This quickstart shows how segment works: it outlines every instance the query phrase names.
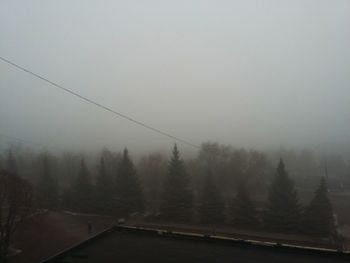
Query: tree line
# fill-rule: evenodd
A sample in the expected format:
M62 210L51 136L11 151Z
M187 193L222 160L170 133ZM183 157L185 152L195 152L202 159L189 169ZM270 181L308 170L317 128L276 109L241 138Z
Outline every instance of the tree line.
M81 159L77 173L72 179L63 192L60 188L59 182L53 175L48 154L40 155L38 172L39 176L35 185L35 204L41 208L56 209L60 208L83 212L107 214L123 217L127 217L134 213L143 213L153 209L153 213L149 216L150 220L160 220L186 223L190 222L214 225L228 224L235 227L256 229L263 228L272 231L288 233L296 233L300 232L321 235L329 235L333 230L333 214L325 179L322 178L311 202L305 206L301 205L293 181L289 176L282 159L266 184L267 198L260 206L252 196L252 190L257 191L256 187L250 186L258 183L260 176L256 176L267 163L263 156L253 152L249 156L249 161L242 161L246 156L239 151L230 156L233 161L230 170L236 173L234 184L230 184L223 174L217 174L223 167L220 157L206 151L201 152L202 161L206 164L201 166L202 182L196 191L193 184L194 176L188 170L195 167L185 163L175 144L169 163L160 162L161 157L144 160L148 165L144 167L149 177L157 175L164 177L162 181L152 180L146 181L141 178L126 148L118 158L112 159L110 153L105 152L101 155L97 169L97 173L93 179L84 159ZM18 173L13 155L10 151L7 162L7 168L14 174ZM225 184L229 184L233 193L230 197L225 196ZM259 178L254 181L250 178ZM159 164L163 164L160 170ZM107 166L106 159L109 161Z

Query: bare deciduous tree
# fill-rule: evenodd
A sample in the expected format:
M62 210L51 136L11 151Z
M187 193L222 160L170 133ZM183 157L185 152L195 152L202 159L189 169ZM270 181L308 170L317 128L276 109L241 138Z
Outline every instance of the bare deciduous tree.
M12 240L13 235L16 230L18 226L23 220L31 211L30 207L32 199L32 189L29 183L18 176L8 171L2 170L0 173L0 262L6 262L10 244Z

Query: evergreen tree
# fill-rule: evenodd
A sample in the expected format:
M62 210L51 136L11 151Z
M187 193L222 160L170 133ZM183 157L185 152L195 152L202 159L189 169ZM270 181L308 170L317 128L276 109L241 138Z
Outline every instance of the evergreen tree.
M246 228L256 227L259 224L255 207L250 197L246 187L245 181L241 178L239 185L236 196L231 204L230 208L231 222L234 226Z
M42 164L39 181L37 187L37 196L38 206L42 208L47 208L49 209L57 207L59 199L59 191L57 181L53 178L51 173L50 168L48 157L49 156L45 155L42 158Z
M70 202L69 206L73 206L74 209L86 212L88 212L92 211L91 200L92 202L92 192L93 188L90 179L88 170L83 159L81 162L81 165L77 176L69 192L69 196Z
M112 192L113 190L113 186L105 165L105 162L103 157L101 157L98 175L96 179L96 207L99 212L104 213L110 213L112 210L113 196Z
M298 200L297 193L294 187L294 183L289 177L286 170L282 159L280 159L276 175L269 190L268 203L265 220L265 225L269 228L277 231L286 232L297 232L300 228L300 206Z
M116 197L117 209L119 214L125 216L129 215L134 212L143 212L144 208L144 202L143 197L142 188L139 182L135 168L132 161L130 160L127 149L124 149L123 156L119 164L116 179Z
M328 196L328 192L325 180L322 176L320 184L318 188L315 192L315 194L309 205L306 209L303 220L304 226L304 231L311 234L326 236L330 234L332 230L333 226L333 211L331 203Z
M6 167L7 171L11 172L13 174L18 175L18 173L16 161L14 155L13 157L13 153L12 150L9 150L7 158L7 162Z
M218 224L224 222L223 203L218 189L216 185L213 181L210 171L207 176L206 180L201 197L200 205L198 210L200 219L201 222L205 224Z
M161 207L161 211L163 215L164 219L183 222L187 222L192 219L193 197L189 187L189 181L184 165L183 161L180 159L178 150L176 144L175 145L173 151L173 155L170 161L168 171L168 176L165 181L164 186L163 198Z
M147 211L152 213L159 212L161 202L162 192L162 184L164 176L167 170L167 163L166 157L160 154L151 154L141 159L138 166L140 172L139 176L143 184L145 198L147 206Z

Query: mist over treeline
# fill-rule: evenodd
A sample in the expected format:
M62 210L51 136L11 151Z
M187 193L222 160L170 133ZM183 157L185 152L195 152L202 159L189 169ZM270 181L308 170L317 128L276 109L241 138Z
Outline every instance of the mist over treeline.
M196 155L182 156L194 190L199 192L208 168L212 171L222 194L229 196L235 193L237 186L237 182L243 175L246 179L249 186L254 194L263 194L270 180L274 174L274 170L279 159L283 158L291 177L295 182L297 187L310 188L317 186L320 176L328 176L329 187L338 189L350 187L350 159L347 155L337 154L324 155L309 149L298 150L282 148L271 150L262 151L251 149L237 148L230 145L224 145L212 142L207 142L202 144ZM99 151L81 151L53 152L48 150L36 151L27 146L15 145L3 150L0 156L0 167L6 167L9 151L13 155L18 173L23 177L36 184L39 179L42 168L42 158L48 158L51 174L57 180L61 193L69 186L77 175L82 160L84 160L92 181L94 182L98 173L100 158L104 159L107 170L112 176L116 174L118 164L122 157L123 149L115 150L104 148ZM172 152L163 150L144 154L129 152L138 175L146 191L155 192L160 188L167 173L167 166Z

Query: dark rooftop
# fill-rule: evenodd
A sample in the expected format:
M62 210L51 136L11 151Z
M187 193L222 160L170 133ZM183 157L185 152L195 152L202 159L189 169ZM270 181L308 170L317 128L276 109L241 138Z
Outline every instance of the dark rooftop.
M251 262L278 262L289 263L301 262L310 263L315 262L320 263L325 262L349 262L349 255L326 251L318 251L281 247L274 247L254 245L243 242L205 237L193 237L168 233L159 234L155 231L150 231L136 230L120 227L116 228L79 245L45 262L48 262L113 262L121 262L125 263L132 262L228 262L248 263Z

